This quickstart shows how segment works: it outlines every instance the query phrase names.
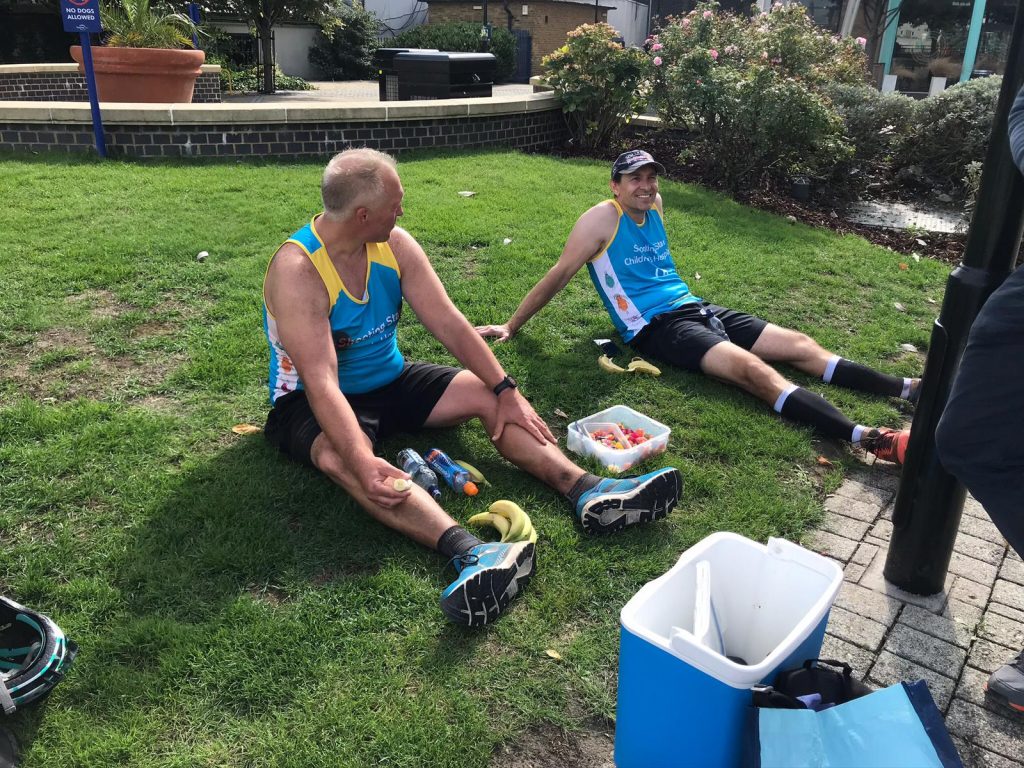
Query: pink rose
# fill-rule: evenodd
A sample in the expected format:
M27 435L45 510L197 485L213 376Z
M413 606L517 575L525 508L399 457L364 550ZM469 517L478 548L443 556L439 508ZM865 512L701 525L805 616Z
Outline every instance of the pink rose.
M738 52L737 46L733 45L727 45L723 52L727 55L732 55Z
M766 51L762 51L761 56L760 55L761 60L767 60L768 58L768 54Z
M688 18L684 18L682 22L682 27L686 28L690 26L690 21Z
M663 49L664 45L659 43L655 43L651 45L651 50L653 51L657 51Z
M867 43L867 42L866 38L862 37L857 37L855 41L860 47L865 48Z
M712 59L716 61L717 60L719 56L719 52L715 49L709 49L708 53Z
M701 85L703 84L701 79L698 79L695 81L696 85Z
M702 15L703 19L707 20L712 18L714 14L713 13L713 12L709 10L705 10Z
M653 60L653 64L656 66L661 66L663 62L662 58L660 56L656 56Z

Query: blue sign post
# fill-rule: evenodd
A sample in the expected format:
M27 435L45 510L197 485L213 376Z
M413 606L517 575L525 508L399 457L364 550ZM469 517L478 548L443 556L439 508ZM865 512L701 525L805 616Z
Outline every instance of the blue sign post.
M96 147L100 157L106 157L106 149L101 115L99 106L92 60L90 34L102 32L99 10L99 0L60 0L63 27L66 32L79 32L83 56L83 62L91 110Z

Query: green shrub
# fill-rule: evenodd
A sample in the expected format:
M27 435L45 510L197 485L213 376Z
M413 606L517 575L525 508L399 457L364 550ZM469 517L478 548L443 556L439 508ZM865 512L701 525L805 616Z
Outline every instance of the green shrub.
M590 151L603 148L620 134L630 118L645 108L649 91L648 82L649 65L643 52L637 49L626 49L614 40L619 34L606 23L583 25L568 33L566 44L542 60L547 82L561 98L565 117L574 140L580 148Z
M447 22L439 24L425 24L403 32L386 43L387 47L426 48L455 52L478 52L481 48L481 25L473 22ZM493 29L489 51L496 57L495 82L507 81L516 71L516 38L506 29L497 27Z
M938 95L922 100L919 120L920 130L903 158L904 164L920 166L926 175L937 183L961 191L964 186L963 179L970 162L983 162L994 117L995 108L1001 86L1001 78L993 76L970 81L955 86Z
M221 89L225 92L257 92L262 85L262 78L258 77L256 65L238 70L231 70L222 65L221 76ZM275 66L275 90L297 91L312 90L313 86L302 78L285 75L279 67Z
M703 164L712 177L734 190L757 183L766 176L783 177L794 174L824 177L853 154L846 139L841 118L823 92L830 83L864 83L867 72L863 50L855 41L838 39L814 26L802 5L780 6L749 18L717 12L715 3L704 3L682 18L674 18L648 42L655 75L653 102L666 125L688 131L694 137L688 153Z
M922 102L898 93L884 94L870 85L849 85L835 84L825 91L843 120L847 139L854 147L856 160L865 164L883 165L904 154L909 143L917 131L920 119L919 115Z
M378 46L377 39L382 26L376 15L361 7L339 4L329 12L320 32L316 35L308 56L309 62L320 71L325 78L332 80L356 80L370 78L374 73L371 57Z

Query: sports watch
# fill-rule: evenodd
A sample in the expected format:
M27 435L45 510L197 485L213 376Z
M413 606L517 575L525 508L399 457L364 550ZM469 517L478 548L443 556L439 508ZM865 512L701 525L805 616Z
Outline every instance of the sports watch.
M518 385L517 381L507 374L493 389L494 394L497 396L507 389L516 389Z

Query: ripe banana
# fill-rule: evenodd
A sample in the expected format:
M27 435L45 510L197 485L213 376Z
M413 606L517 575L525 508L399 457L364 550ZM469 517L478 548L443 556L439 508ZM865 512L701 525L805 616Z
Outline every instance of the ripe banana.
M533 528L532 524L527 514L516 504L508 500L498 500L491 505L489 509L490 514L502 516L508 520L510 524L508 535L502 540L515 542L523 540L528 537Z
M479 485L490 485L481 471L464 460L457 460L456 463L470 474L473 482Z
M613 362L611 360L607 355L603 355L598 358L598 364L601 369L607 372L614 373L625 373L625 370Z
M479 513L469 518L467 522L472 525L489 525L495 528L501 536L501 542L506 541L510 530L510 522L505 517L487 512Z

